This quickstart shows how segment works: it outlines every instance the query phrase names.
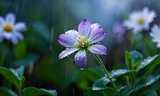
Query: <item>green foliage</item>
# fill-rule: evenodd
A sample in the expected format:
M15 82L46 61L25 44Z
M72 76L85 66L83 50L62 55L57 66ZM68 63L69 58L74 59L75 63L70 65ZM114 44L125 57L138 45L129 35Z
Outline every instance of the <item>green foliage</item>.
M19 77L17 73L12 70L6 69L8 68L0 67L0 75L2 76L12 84L18 88L21 86L21 79L23 79Z
M0 75L4 77L10 84L15 86L17 89L17 93L20 95L21 94L22 86L24 78L22 73L24 72L24 67L21 67L16 70L12 69L10 69L10 70L4 67L0 67ZM42 95L49 96L57 96L57 94L55 90L37 89L39 88L30 87L26 87L28 88L24 88L22 93L23 95L21 96L38 96ZM15 93L11 90L7 88L3 87L5 88L0 88L0 95L3 96L17 96L16 93Z
M106 76L105 76L101 78L94 83L92 87L92 90L97 90L95 91L106 89L107 88L107 84L109 84L111 82L109 78ZM115 78L114 80L113 78L114 83L116 80L116 77L117 78L122 76L130 72L129 70L125 69L119 69L117 70L113 70L111 73L112 77Z
M138 52L135 51L131 52L126 52L125 59L126 57L126 61L127 69L122 69L114 70L111 72L113 79L113 80L117 86L118 86L116 91L114 93L110 93L110 95L105 94L104 91L109 90L108 88L112 88L113 87L109 84L114 82L110 82L109 78L106 76L105 76L98 80L93 84L92 90L94 91L98 91L102 94L104 94L101 96L158 96L158 95L160 76L159 74L157 74L156 70L160 63L160 60L159 55L151 56L153 57L148 57L145 59L141 58L144 56ZM136 54L136 59L135 57Z
M88 13L90 9L94 9L93 6L97 9L102 7L97 8L98 2L102 2L106 0L94 0L94 2L88 2L90 0L83 0L82 5L85 5L77 11L74 7L78 8L78 6L75 6L74 2L78 2L79 7L82 0L74 0L70 1L60 0L0 0L0 16L5 16L5 14L9 12L13 12L16 16L16 21L25 21L27 28L26 32L22 33L25 38L19 42L15 45L10 42L6 40L0 43L0 96L61 96L59 95L66 96L160 96L160 58L159 51L155 45L152 41L146 29L147 32L143 32L136 34L131 34L128 32L124 33L123 39L120 44L116 40L117 36L115 40L111 39L113 34L110 32L105 42L109 47L108 55L103 58L107 61L103 63L108 70L112 78L109 78L104 72L104 71L95 60L93 60L92 56L88 55L88 64L86 69L80 70L74 63L74 61L68 60L68 58L62 61L58 60L58 55L62 49L59 45L57 41L58 36L60 32L64 32L70 29L77 27L81 17L87 17L87 19L93 19L94 22L102 22L102 26L106 27L104 31L106 32L111 29L114 22L110 22L110 21L106 23L105 18L97 18L97 16L101 14L96 14L96 15ZM125 13L117 12L125 16L124 20L128 18L128 15ZM157 1L155 5L159 6L158 0L151 0L148 2L153 2ZM110 18L116 20L119 18L117 13L116 17ZM139 3L136 6L141 4L137 0L131 0ZM124 4L117 4L122 6L125 8ZM75 9L78 14L74 14ZM134 50L130 51L123 52L126 50ZM112 0L108 0L107 2L112 2ZM54 89L58 90L58 94ZM109 10L107 15L110 15ZM67 8L71 6L71 9ZM105 17L104 15L99 17ZM116 85L115 89L114 83ZM94 5L90 6L93 3ZM100 13L104 12L99 11ZM115 1L113 5L115 5ZM156 18L157 22L159 22Z
M28 88L24 88L23 91L23 96L57 96L57 94L55 90L52 90L40 89L32 87L26 87Z
M9 89L4 87L1 87L0 90L0 96L18 96L16 93Z

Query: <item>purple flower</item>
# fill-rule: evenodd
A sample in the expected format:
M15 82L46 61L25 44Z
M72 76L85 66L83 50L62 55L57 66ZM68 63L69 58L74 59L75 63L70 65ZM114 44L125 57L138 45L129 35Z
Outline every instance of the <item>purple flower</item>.
M124 39L124 35L126 31L126 28L122 25L124 24L117 22L119 23L114 24L113 28L112 29L113 32L115 37L116 37L117 41L120 42Z
M82 68L86 66L87 62L87 53L88 51L94 54L101 55L106 55L107 48L99 43L99 42L103 40L105 36L105 32L104 32L102 27L97 23L92 24L87 20L82 20L78 27L78 31L74 30L70 30L59 36L58 41L62 46L66 47L66 49L59 54L59 59L62 59L76 52L74 59L75 59L75 63L80 67Z

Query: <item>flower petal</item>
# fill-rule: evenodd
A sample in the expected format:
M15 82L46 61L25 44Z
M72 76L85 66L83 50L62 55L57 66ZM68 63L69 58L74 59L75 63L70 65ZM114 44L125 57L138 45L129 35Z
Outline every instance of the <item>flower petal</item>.
M66 32L65 33L60 35L58 39L58 42L65 47L74 47L75 43L76 42L79 35L77 31L73 30L70 30Z
M15 18L16 19L14 14L10 13L8 15L7 13L6 20L6 21L12 24L16 23L15 22Z
M13 44L17 44L18 42L18 38L14 36L13 35L10 39Z
M14 35L12 33L4 32L2 33L4 38L8 40L12 38L11 37Z
M22 30L22 32L26 30L26 26L25 23L21 23L23 22L15 24L14 31L21 32Z
M96 24L92 24L91 27L91 32L89 38L89 39L91 42L92 43L96 43L103 40L105 36L105 31L104 33L103 29L99 24L95 23Z
M106 55L107 49L106 47L102 45L96 44L97 45L92 45L89 49L90 52L96 54L102 55Z
M67 48L59 54L59 59L62 59L70 55L78 50L77 48Z
M77 64L80 68L84 68L87 64L87 56L85 51L80 51L76 53L75 58L75 60L76 66Z
M3 30L4 29L0 28L0 43L2 41L4 37L3 36Z
M80 34L80 35L88 37L90 33L91 29L91 24L88 20L84 19L83 22L82 20L78 27L78 31Z
M14 33L14 37L16 37L21 40L24 38L22 34L19 32L14 32L13 35Z
M159 47L160 49L160 37L159 39L160 33L160 27L158 25L154 25L152 29L152 33L151 31L150 36L152 37L152 41L157 43L157 47Z
M4 24L5 21L4 21L3 17L0 17L0 26Z

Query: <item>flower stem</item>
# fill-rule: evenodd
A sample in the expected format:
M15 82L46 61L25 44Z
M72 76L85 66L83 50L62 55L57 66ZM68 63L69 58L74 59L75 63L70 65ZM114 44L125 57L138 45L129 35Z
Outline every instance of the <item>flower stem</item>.
M112 76L106 68L101 58L97 55L95 55L95 56L97 60L98 61L105 72L105 73L111 82L114 88L117 90L118 87L116 85L113 80L113 77Z
M22 88L18 88L18 95L21 96L22 96L21 89Z

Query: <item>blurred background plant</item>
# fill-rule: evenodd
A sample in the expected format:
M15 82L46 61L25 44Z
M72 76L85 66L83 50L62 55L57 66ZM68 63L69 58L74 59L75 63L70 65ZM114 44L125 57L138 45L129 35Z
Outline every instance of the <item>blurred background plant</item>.
M16 14L17 21L22 21L26 22L27 27L27 31L24 32L24 39L17 44L13 45L8 42L1 42L0 47L0 65L4 67L1 68L0 91L0 96L13 96L18 93L17 89L12 85L20 86L12 82L17 81L14 73L8 69L12 69L19 73L20 77L25 77L25 79L21 78L20 79L21 82L25 82L22 87L23 91L27 93L31 90L41 91L52 90L56 90L59 96L113 96L118 94L114 94L116 90L111 89L109 80L104 75L104 73L97 61L92 59L92 56L89 55L89 62L87 68L83 70L79 70L79 69L69 57L63 60L58 60L58 54L64 49L58 44L57 39L58 35L70 29L77 28L79 22L83 19L88 19L93 22L97 22L101 24L107 33L107 35L103 43L107 46L108 50L107 56L102 57L107 68L112 74L119 89L120 93L124 96L160 96L159 73L160 69L158 64L160 59L158 54L159 50L154 43L149 35L150 29L146 31L142 32L136 36L132 35L130 30L123 26L123 22L127 19L130 13L134 11L141 10L145 7L155 11L156 17L150 25L159 24L160 19L159 14L160 7L159 6L160 0L120 0L72 0L0 0L0 15L3 16L10 12ZM8 70L9 72L4 74L2 70ZM10 79L5 75L7 74L11 74ZM24 96L34 96L33 94L29 95L27 94ZM115 70L119 68L123 70ZM45 88L42 90L37 88ZM10 91L12 89L15 93ZM7 79L11 84L6 81ZM26 86L29 89L25 89ZM126 63L128 67L127 69ZM34 87L38 89L32 88ZM10 95L3 95L8 94Z

